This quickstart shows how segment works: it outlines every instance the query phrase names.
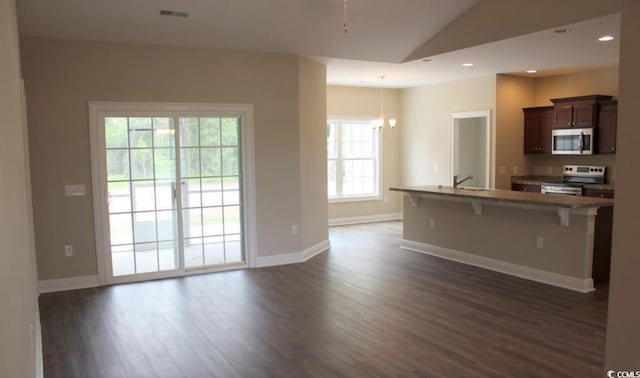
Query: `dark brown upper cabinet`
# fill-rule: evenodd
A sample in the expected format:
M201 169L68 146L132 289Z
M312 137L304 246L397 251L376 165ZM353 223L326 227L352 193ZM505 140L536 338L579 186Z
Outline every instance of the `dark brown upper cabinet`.
M598 126L599 116L598 118L599 106L599 102L611 100L612 96L598 95L592 95L588 96L572 97L568 98L550 99L554 105L553 118L553 128L593 128Z
M599 118L597 130L597 143L598 153L603 154L612 153L616 153L617 113L617 101L614 100L610 101L600 102Z
M524 108L524 153L551 153L551 134L553 123L554 107L550 106L542 107Z

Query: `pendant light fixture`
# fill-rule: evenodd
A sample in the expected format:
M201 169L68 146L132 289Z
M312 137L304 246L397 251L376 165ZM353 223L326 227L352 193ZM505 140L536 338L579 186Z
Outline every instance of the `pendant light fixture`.
M348 0L343 0L343 25L344 33L347 34L348 32Z
M385 77L383 74L380 78L380 118L375 121L375 125L378 127L382 127L385 125L384 104L384 81ZM390 128L394 128L395 127L397 122L395 118L389 118L388 123Z

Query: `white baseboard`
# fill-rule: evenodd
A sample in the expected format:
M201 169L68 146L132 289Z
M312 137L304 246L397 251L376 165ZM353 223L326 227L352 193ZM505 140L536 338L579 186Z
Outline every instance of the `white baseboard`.
M362 216L339 218L333 218L329 219L329 226L335 226L357 224L380 222L387 221L402 220L402 213L389 213L385 214L379 214L366 216Z
M44 370L43 363L44 365L43 357L42 340L41 323L40 319L39 310L36 311L34 318L35 323L34 327L35 327L34 333L35 333L34 340L36 352L36 359L35 363L36 367L36 378L44 378Z
M278 254L278 255L258 257L256 267L265 267L300 263L304 262L317 255L329 249L330 247L330 240L325 240L308 248L301 252L282 254Z
M99 286L97 275L89 275L87 276L79 276L60 279L42 280L38 282L39 293L45 293L63 291L90 288Z
M543 283L584 293L595 291L594 286L593 279L581 279L547 271L519 265L459 251L408 240L402 240L401 244L401 248L412 251L426 254L462 263L479 267L498 272Z

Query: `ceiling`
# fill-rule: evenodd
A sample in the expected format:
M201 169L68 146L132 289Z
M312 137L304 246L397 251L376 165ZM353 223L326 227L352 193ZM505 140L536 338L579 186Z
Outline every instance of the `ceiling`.
M401 62L425 41L429 39L474 4L477 0L349 0L347 9L349 30L348 35L343 32L343 0L103 0L67 0L61 1L17 0L20 30L23 34L56 38L128 42L274 52L374 61ZM161 9L189 12L189 18L159 16Z
M569 25L565 34L556 34L548 30L433 56L429 62L417 61L401 63L426 41L434 36L479 1L471 0L348 0L348 34L343 31L343 0L162 0L92 0L69 0L61 1L17 0L20 30L23 35L59 38L231 49L238 50L301 54L327 65L327 83L334 85L379 86L381 74L386 76L385 87L404 88L497 73L523 74L525 69L538 69L538 76L616 65L618 61L618 39L607 43L595 42L601 34L619 34L620 16L613 15ZM161 9L189 12L189 17L167 17L159 15ZM461 67L466 62L474 63L473 67Z
M361 86L380 86L380 75L385 75L384 87L404 88L500 73L505 73L533 77L542 77L603 67L617 66L619 58L619 39L607 42L599 42L598 37L605 35L619 36L620 24L620 14L613 14L608 16L486 44L429 57L429 61L417 60L400 64L376 62L367 62L333 58L315 57L314 59L327 65L327 82L332 85ZM559 29L566 29L567 33L559 34L553 32ZM534 74L529 74L524 71L532 69L538 71ZM463 63L472 63L474 67L463 67Z

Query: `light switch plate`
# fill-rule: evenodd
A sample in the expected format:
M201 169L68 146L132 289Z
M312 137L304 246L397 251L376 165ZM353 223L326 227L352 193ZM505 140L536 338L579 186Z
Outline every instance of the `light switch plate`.
M65 196L69 197L72 196L84 196L86 193L86 189L84 184L79 184L77 185L65 185Z

